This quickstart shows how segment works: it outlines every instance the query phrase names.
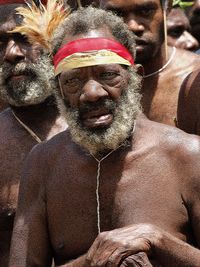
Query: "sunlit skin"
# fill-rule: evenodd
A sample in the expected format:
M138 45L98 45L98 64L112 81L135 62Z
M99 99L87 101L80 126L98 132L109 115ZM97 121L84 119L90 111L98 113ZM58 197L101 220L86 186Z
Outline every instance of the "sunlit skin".
M191 29L189 21L184 12L181 8L172 8L167 17L167 26L168 38L167 40L169 45L188 50L194 51L198 49L199 45L197 39L192 36L190 32Z
M133 135L129 139L129 145L120 147L101 162L99 193L100 199L100 225L102 233L98 236L97 219L97 201L96 197L97 181L97 162L89 153L72 141L69 130L58 135L48 142L38 146L30 154L23 172L18 210L12 244L10 267L32 267L36 265L50 267L53 256L57 266L69 267L110 266L116 267L139 266L150 266L150 260L154 267L167 267L171 266L182 267L198 267L200 259L200 251L185 242L199 247L200 242L199 219L199 205L198 196L200 192L199 175L199 138L185 133L175 128L150 121L143 114L138 114ZM127 87L129 76L128 72L124 67L114 64L89 67L63 72L60 77L60 84L66 103L70 107L77 107L80 112L83 103L96 105L100 99L108 98L118 101ZM88 123L87 116L80 119L81 124L90 129L92 134L93 129L110 127L112 120L105 120L99 124L102 114L97 110L97 117ZM145 262L139 265L130 257L122 260L132 254L136 255L138 251L146 252L149 258L144 258ZM96 36L98 31L94 31L83 37ZM80 34L72 38L66 37L68 41L79 39ZM96 154L97 159L101 159L102 155ZM117 81L120 75L123 82ZM103 29L98 33L102 37ZM105 29L105 38L109 34Z
M0 114L0 162L1 160L0 169L0 266L4 267L8 266L10 244L14 218L17 205L19 183L22 166L27 155L32 148L37 143L33 137L17 122L12 113L13 109L18 117L29 127L43 140L48 139L57 133L65 129L66 125L59 115L56 106L52 104L50 104L50 98L47 102L33 106L21 107L14 107L8 108ZM0 6L0 65L6 62L13 66L14 66L19 62L35 62L36 58L40 55L41 48L35 45L31 46L23 36L18 34L11 34L6 31L11 30L16 26L15 17L11 15L15 7L20 5L10 5L8 6ZM9 74L8 81L13 80L14 83L26 81L29 74L25 73L18 74L13 72Z
M196 39L200 42L200 0L195 0L193 6L186 9L186 14L187 14L190 21L191 27L191 32Z
M142 64L147 75L159 70L167 63L173 52L172 48L168 47L166 56L165 45L164 47L163 13L160 0L129 0L125 1L121 0L100 0L100 7L109 10L113 11L120 15L128 25L130 30L136 34L136 52L137 50L136 62ZM178 49L169 66L162 71L160 73L144 79L144 83L142 91L143 98L142 101L143 110L147 117L155 121L171 125L176 125L177 107L178 95L181 84L185 77L192 71L199 68L200 60L198 56L188 51L183 51Z

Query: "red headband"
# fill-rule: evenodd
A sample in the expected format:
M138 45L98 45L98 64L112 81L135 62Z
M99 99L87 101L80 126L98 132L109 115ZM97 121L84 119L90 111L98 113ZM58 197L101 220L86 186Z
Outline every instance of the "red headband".
M15 4L25 4L26 3L25 0L0 0L0 5L4 5ZM46 5L47 1L48 0L43 0L41 1L43 5Z
M132 66L134 64L134 60L132 56L128 50L123 45L116 41L111 39L99 38L86 38L84 39L78 39L74 41L70 42L66 44L60 49L59 50L54 57L54 64L55 68L56 68L60 61L69 56L73 54L82 52L93 51L106 50L111 51L117 54L126 60L129 61Z
M25 1L23 0L0 0L0 5L5 5L14 4L18 4L25 3Z

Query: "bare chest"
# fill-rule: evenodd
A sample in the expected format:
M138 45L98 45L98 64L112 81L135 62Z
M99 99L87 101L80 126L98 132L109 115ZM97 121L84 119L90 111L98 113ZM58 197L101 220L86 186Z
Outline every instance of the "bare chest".
M58 258L66 257L66 255L73 255L76 257L86 252L96 237L98 233L97 225L98 221L98 211L99 216L101 231L106 231L126 226L131 224L146 223L151 223L161 227L170 232L174 232L180 239L185 239L183 229L187 227L188 220L186 210L181 198L179 185L175 174L173 182L168 179L171 172L170 166L165 166L165 175L160 168L150 169L151 163L145 165L136 161L135 166L127 164L124 169L118 162L116 165L102 164L98 194L99 200L97 198L97 192L96 181L97 169L94 168L82 173L78 179L70 179L67 184L63 182L60 188L56 188L54 183L54 193L49 194L48 205L48 219L51 238L55 252ZM97 207L99 203L99 212Z

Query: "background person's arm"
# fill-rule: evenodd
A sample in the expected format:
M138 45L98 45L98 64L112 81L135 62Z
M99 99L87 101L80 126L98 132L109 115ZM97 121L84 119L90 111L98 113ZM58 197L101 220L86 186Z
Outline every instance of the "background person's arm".
M45 169L46 165L41 166L42 161L39 153L38 153L36 148L31 152L25 165L20 185L19 200L12 240L10 259L9 267L26 267L41 266L50 267L52 262L51 252L50 245L47 228L46 214L45 195L45 186L43 180L45 173Z
M188 133L200 135L200 75L199 70L188 75L183 82L180 89L178 102L177 115L177 127L183 130Z

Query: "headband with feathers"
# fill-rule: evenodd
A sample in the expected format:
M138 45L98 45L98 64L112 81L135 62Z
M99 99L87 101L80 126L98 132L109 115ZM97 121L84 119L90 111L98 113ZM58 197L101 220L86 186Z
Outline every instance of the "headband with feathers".
M19 15L23 16L23 21L21 25L18 26L13 30L9 32L15 33L19 33L26 36L30 43L38 43L45 49L51 53L52 51L52 47L51 43L54 36L55 31L60 24L67 18L70 12L69 7L64 8L64 0L48 0L46 7L41 2L38 7L33 0L31 0L31 6L30 4L26 7L18 7L16 10Z

